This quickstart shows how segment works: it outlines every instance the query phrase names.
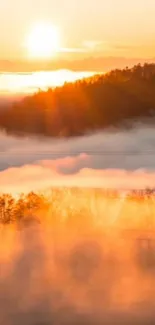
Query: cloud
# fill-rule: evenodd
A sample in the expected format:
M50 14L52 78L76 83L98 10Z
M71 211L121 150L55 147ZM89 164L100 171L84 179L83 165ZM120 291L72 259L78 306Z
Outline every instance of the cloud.
M127 44L121 44L117 43L119 44L112 44L111 47L112 48L116 50L125 51L130 50L134 48L135 48L135 46Z
M83 53L87 52L87 49L83 47L75 47L73 48L70 47L66 48L61 48L59 51L62 53Z
M87 158L85 165L82 167L97 169L120 169L133 170L145 168L148 170L154 170L155 146L154 141L155 133L154 128L146 122L146 123L137 124L130 130L119 130L110 128L98 133L86 135L82 137L78 137L65 139L37 137L15 137L1 132L0 137L0 164L1 170L9 167L25 165L33 163L36 161L47 160L53 160L61 158L78 156L83 157L83 153L86 157L91 156L91 160ZM143 155L141 156L133 153L141 151Z
M60 48L59 51L61 53L89 53L96 50L103 49L102 46L107 43L99 40L86 40L82 42L83 43L78 46L74 47L68 47Z
M106 44L105 42L96 40L87 40L83 41L81 45L76 47L73 47L61 48L59 51L63 53L89 53L93 51L99 50L103 50L103 45Z
M90 51L100 50L102 49L103 51L103 48L105 45L107 43L100 40L86 40L82 43L83 45L83 47Z
M111 43L107 41L99 40L85 40L82 44L83 48L87 50L89 52L98 52L103 53L113 51L127 51L132 49L136 47L134 46L129 44L115 43Z
M0 166L1 170L0 175L1 180L0 187L0 191L15 191L37 189L43 189L51 186L110 187L124 188L154 186L155 182L154 172L155 173L154 161L155 157L155 145L154 141L155 133L154 128L146 124L135 124L135 128L131 130L122 130L108 129L103 132L76 138L64 139L57 139L30 137L24 138L9 136L1 132L0 141Z
M94 169L86 166L93 164L93 157L89 156L79 156L73 157L68 157L60 159L39 161L30 165L25 165L20 167L12 168L0 172L1 183L0 184L0 192L28 192L32 190L45 190L51 187L73 187L102 188L125 189L131 189L135 188L139 189L147 187L154 187L155 181L155 172L150 172L143 170L130 171L115 169Z

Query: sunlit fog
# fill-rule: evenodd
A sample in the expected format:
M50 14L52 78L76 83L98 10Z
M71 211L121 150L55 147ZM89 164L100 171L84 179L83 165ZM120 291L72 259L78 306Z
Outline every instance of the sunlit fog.
M68 70L56 70L54 71L44 71L29 73L1 73L0 76L0 97L5 93L20 94L24 93L25 95L31 93L33 93L39 90L39 89L46 90L50 87L54 87L63 85L65 81L66 82L72 82L81 79L89 77L95 74L95 72L88 71L84 72L76 72Z
M18 188L18 191L38 189L55 186L76 186L126 189L131 188L143 188L149 186L154 187L155 174L154 169L155 148L154 139L155 133L154 128L145 124L135 124L134 129L119 131L115 129L108 129L103 132L85 136L66 139L53 139L44 137L21 137L9 136L1 132L0 142L1 190L11 191Z

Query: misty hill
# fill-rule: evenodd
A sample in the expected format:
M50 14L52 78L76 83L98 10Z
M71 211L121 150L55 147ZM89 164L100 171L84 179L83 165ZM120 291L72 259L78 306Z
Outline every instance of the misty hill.
M145 64L142 66L139 64L130 69L128 67L122 70L117 69L112 71L105 75L97 75L93 77L72 83L65 83L64 86L46 91L41 91L31 96L26 97L22 101L15 103L7 110L0 110L0 127L4 129L8 132L35 134L49 136L72 136L81 135L88 131L90 132L114 125L119 127L124 124L127 120L139 119L155 115L155 64Z

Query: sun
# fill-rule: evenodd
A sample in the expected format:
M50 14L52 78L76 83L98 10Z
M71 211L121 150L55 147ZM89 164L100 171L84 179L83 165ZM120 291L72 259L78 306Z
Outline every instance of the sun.
M54 55L59 51L60 45L60 38L59 31L57 27L50 24L45 23L42 23L35 25L30 32L27 39L26 44L29 56L32 58L49 58Z

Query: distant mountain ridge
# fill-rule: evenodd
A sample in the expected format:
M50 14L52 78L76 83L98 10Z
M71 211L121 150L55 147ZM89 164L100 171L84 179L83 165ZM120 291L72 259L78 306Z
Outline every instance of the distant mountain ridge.
M75 59L58 59L46 61L39 61L13 60L0 60L0 73L3 72L30 72L43 70L47 70L68 69L78 71L102 71L106 72L115 68L116 67L120 69L127 67L125 66L131 67L139 63L143 64L146 62L150 63L155 62L154 58L150 59L136 58L114 57L107 57L99 56L97 57L90 57Z

